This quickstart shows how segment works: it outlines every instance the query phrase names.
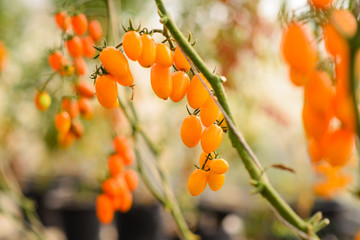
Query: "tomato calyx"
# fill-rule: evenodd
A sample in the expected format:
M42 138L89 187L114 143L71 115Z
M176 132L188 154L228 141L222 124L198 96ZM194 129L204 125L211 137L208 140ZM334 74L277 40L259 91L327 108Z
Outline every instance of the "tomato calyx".
M139 31L141 28L141 22L139 22L139 24L136 29L135 27L134 29L131 18L129 18L129 26L126 28L123 24L122 27L125 32L132 31L134 31L139 32Z

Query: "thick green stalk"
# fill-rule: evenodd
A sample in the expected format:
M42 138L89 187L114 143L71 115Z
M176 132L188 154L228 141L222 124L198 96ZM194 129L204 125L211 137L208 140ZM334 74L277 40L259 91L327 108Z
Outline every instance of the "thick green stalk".
M159 14L161 19L160 20L167 28L182 50L190 59L196 67L205 77L209 82L214 90L222 111L223 112L229 127L229 137L233 146L237 151L243 162L250 176L253 180L254 185L259 189L259 193L268 201L282 218L304 234L308 234L312 226L299 217L280 195L275 190L267 180L266 175L262 173L262 167L257 160L255 155L250 148L243 137L235 127L233 123L233 119L222 84L220 76L214 73L207 67L202 59L188 42L166 9L162 0L155 0L157 5ZM311 237L313 240L318 238L314 232Z

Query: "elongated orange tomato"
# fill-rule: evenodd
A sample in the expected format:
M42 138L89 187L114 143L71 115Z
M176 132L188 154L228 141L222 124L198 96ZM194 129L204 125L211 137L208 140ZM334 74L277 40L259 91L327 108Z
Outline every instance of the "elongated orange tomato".
M67 111L63 111L55 115L54 124L55 122L55 127L59 133L65 133L69 131L71 126L71 120L70 116Z
M138 176L137 174L134 170L130 169L129 169L124 172L124 177L130 191L134 191L138 186Z
M190 70L191 66L189 62L187 60L179 47L176 47L174 54L174 63L177 70L181 71L185 71L185 72Z
M120 85L125 86L129 86L133 85L134 81L131 71L127 71L129 72L125 75L119 78L120 77L116 77L115 79Z
M69 131L65 133L58 132L58 142L60 147L65 149L66 148L70 147L73 143L74 142L76 137L75 136L71 131Z
M225 133L227 130L227 125L226 121L222 112L220 111L219 115L217 119L217 122L218 120L219 125L223 130Z
M287 63L298 72L307 73L311 72L315 68L317 55L315 42L313 37L309 35L306 31L305 26L298 23L292 22L288 26L284 28L282 38L282 43L281 47L282 53Z
M121 178L114 177L110 177L102 183L102 188L103 192L110 196L115 196L119 195L123 192L124 188L122 184L121 183Z
M326 114L319 112L313 110L310 105L305 102L303 109L302 116L304 128L306 134L308 138L311 137L317 139L321 138L329 128L330 118Z
M162 43L157 43L156 46L156 60L155 62L159 65L166 68L170 68L172 66L174 59L173 53L170 48L166 45Z
M326 145L325 148L325 155L327 159L331 166L338 167L344 166L347 162L354 147L355 141L355 137L353 132L347 130L341 129L337 129L330 135Z
M113 154L108 157L108 165L109 171L111 175L111 176L115 177L122 173L123 172L125 167L124 168L124 163L122 157L118 154Z
M222 159L215 159L211 161L210 166L210 172L216 174L223 174L227 172L229 167L228 162L226 160Z
M221 189L224 183L225 179L225 175L223 174L215 174L211 172L208 175L208 184L211 190L213 191L217 191Z
M334 25L335 29L337 29L341 35L346 37L351 38L356 34L357 30L357 22L355 17L350 11L343 9L335 9L335 10L331 12L330 20L333 25Z
M48 58L48 60L49 64L54 71L58 71L59 70L66 65L66 58L62 55L61 51L58 51L51 53Z
M116 81L115 79L112 75L108 74L97 77L95 85L96 96L99 102L103 107L108 108L116 108L118 104L118 98L117 100L118 95Z
M83 14L78 14L71 17L71 21L73 28L74 32L78 35L82 35L86 33L88 26L88 24L86 16Z
M121 207L120 206L119 211L123 213L127 212L131 209L133 202L133 200L131 192L128 190L129 191L125 191L123 195L123 201Z
M197 116L193 115L188 115L184 120L181 127L181 138L183 142L187 147L191 148L196 146L200 140L202 132L202 128L200 120Z
M77 138L81 138L83 136L84 132L84 127L82 123L78 120L76 119L72 119L71 124L70 130L74 135Z
M188 104L194 109L200 108L201 106L205 104L205 103L209 97L209 93L208 92L197 75L195 75L192 79L188 88L187 92L187 96ZM201 73L201 76L208 88L211 89L211 86L203 75Z
M83 55L88 58L93 58L95 56L96 52L95 47L94 49L95 44L91 36L86 36L82 38L81 37L83 48Z
M206 100L205 104L200 107L200 117L202 124L206 127L210 127L215 122L219 115L219 109L212 97L208 97L207 102Z
M124 77L128 74L129 70L129 67L128 62L126 58L120 51L113 47L107 47L103 50L102 50L99 57L101 62L107 71L115 77L120 78Z
M99 41L102 37L103 34L101 25L100 24L97 20L91 20L88 25L88 31L90 35L95 42Z
M170 95L170 99L174 102L178 102L181 101L184 97L190 84L190 80L188 76L185 72L180 71L176 71L178 72L174 72L171 76L172 82L173 87Z
M328 111L332 106L332 102L334 95L334 91L331 84L331 80L329 75L324 71L318 70L309 75L309 82L306 84L304 92L304 98L307 102L315 111L324 112Z
M290 68L289 73L289 77L292 83L296 86L305 86L308 81L308 75L298 71L291 67Z
M347 43L345 39L341 36L333 25L332 23L328 22L323 25L324 44L325 43L326 50L334 57L346 54L348 54L349 48Z
M215 157L214 153L212 153L211 152L210 157L208 153L202 152L199 158L199 165L200 169L206 170L206 171L210 169L210 166L211 162ZM206 165L205 163L206 161Z
M70 38L66 41L66 46L70 56L74 57L78 57L82 55L83 53L83 48L81 40L78 36L74 36Z
M96 212L98 220L103 224L109 224L112 222L114 215L114 209L112 199L108 196L104 194L99 194L96 200Z
M89 83L83 80L81 80L75 84L75 89L76 93L83 97L87 98L91 98L94 97L95 90L92 84Z
M83 119L90 120L92 118L93 114L93 110L90 102L88 98L82 97L78 99L78 106L80 114Z
M315 7L315 8L323 10L329 8L331 5L333 1L334 0L309 0L309 3Z
M308 148L309 154L312 162L320 162L324 157L324 148L323 148L321 140L314 139L310 139L309 141Z
M61 109L64 111L68 112L71 118L76 118L79 114L79 109L77 101L68 97L64 97L62 100Z
M76 57L75 59L74 57L74 62L75 70L76 74L80 76L85 75L87 72L87 65L84 59L82 58L84 57Z
M117 153L121 155L124 161L125 165L130 165L134 163L135 159L135 155L131 147L129 142L125 136L120 135L115 138L114 137L113 144L115 149Z
M35 96L34 101L36 105L36 106L40 111L44 111L48 109L50 106L52 101L50 96L47 92L43 91L41 92L37 92Z
M355 125L356 121L355 118L356 118L354 110L354 105L352 99L350 95L342 86L338 84L336 87L336 91L334 101L335 115L341 122L346 129L351 130L355 130Z
M152 66L155 62L156 58L156 44L154 40L151 36L147 34L143 34L142 36L141 34L142 50L140 57L138 59L139 64L143 67L148 68Z
M66 31L69 29L70 25L70 19L67 15L66 12L59 12L55 14L55 20L57 25L61 30Z
M191 174L188 180L188 187L189 191L192 196L196 196L200 194L205 190L207 183L207 177L208 173L207 172L200 169L195 169Z
M172 92L173 84L171 77L171 73L170 68L165 68L161 66L158 64L154 64L151 68L151 85L154 92L158 97L162 99L167 100L171 93Z
M214 124L209 127L205 129L201 136L201 146L204 152L206 153L210 153L216 150L220 145L222 141L223 135L223 131L221 127L215 124Z
M124 34L122 44L123 44L123 48L125 53L128 58L134 61L137 61L141 55L143 48L143 44L139 33L135 31L129 31Z

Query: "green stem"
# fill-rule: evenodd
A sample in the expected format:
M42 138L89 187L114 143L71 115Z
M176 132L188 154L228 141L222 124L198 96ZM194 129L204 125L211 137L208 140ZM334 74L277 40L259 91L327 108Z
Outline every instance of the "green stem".
M280 216L289 223L303 233L308 233L310 225L297 215L281 196L279 195L268 181L265 174L261 174L262 168L255 155L233 123L233 118L230 110L222 83L219 75L215 74L209 69L201 58L184 37L180 30L167 11L162 0L155 0L157 5L159 14L161 19L160 20L166 27L177 42L181 49L190 59L196 67L193 71L199 70L209 82L214 90L217 98L220 105L220 109L223 113L229 127L229 137L233 146L237 151L243 162L251 178L260 182L265 186L260 193L273 207ZM312 238L317 238L316 234L313 234Z

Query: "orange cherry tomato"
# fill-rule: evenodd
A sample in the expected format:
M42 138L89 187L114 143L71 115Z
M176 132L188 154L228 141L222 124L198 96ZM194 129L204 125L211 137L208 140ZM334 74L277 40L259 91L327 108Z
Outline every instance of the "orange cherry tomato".
M210 166L210 172L216 174L223 174L227 172L229 167L228 162L226 160L222 159L215 159L211 161Z
M124 187L121 182L121 178L114 177L110 177L112 178L109 178L102 183L102 189L104 193L110 196L115 196L119 195L124 191Z
M93 115L93 110L90 102L87 98L82 97L78 99L78 106L80 114L83 119L89 120L91 119Z
M208 182L209 186L212 191L217 191L221 189L224 183L225 179L225 175L223 174L215 174L211 172L208 175Z
M124 170L125 169L124 164L122 157L118 154L112 154L114 155L110 155L108 159L108 166L111 176L115 177L122 173Z
M126 58L120 51L113 47L106 47L106 48L102 50L99 57L102 64L108 72L114 76L114 77L121 78L126 76L129 72L129 66L128 62Z
M220 145L222 141L223 135L223 131L221 127L215 124L214 124L209 127L205 129L201 136L201 146L204 152L206 153L210 153L216 150Z
M331 12L330 19L331 23L334 25L335 29L337 29L341 35L346 37L351 38L356 34L357 30L357 22L355 17L350 11L343 9L336 9Z
M335 57L341 55L347 54L349 50L348 44L347 43L345 39L339 34L334 26L330 22L323 24L323 29L324 41L326 49L331 55Z
M151 68L151 85L154 92L158 97L162 99L167 100L170 95L172 91L172 85L173 83L171 77L171 73L170 68L165 68L157 64L154 64Z
M97 196L96 201L96 212L98 220L103 224L109 224L113 221L114 215L114 208L112 200L110 197L104 194L101 194Z
M283 29L282 42L281 48L284 58L288 64L298 72L307 73L311 72L315 68L317 55L315 42L313 37L309 35L306 31L305 26L298 23L293 22Z
M138 182L139 182L137 173L133 170L131 169L129 169L124 172L124 177L130 191L134 191L138 186Z
M177 70L187 72L185 71L189 71L191 67L190 63L189 63L183 53L179 47L176 47L174 54L174 63Z
M289 77L292 83L296 86L305 86L308 81L308 75L301 72L296 71L294 68L290 67L289 73Z
M73 75L75 70L74 71L74 66L70 65L65 65L64 67L60 69L60 75L63 76L71 76Z
M127 71L129 72L124 76L120 77L122 78L116 77L115 79L120 85L125 86L132 86L134 82L134 81L131 71Z
M82 57L76 57L75 59L74 57L74 62L75 70L76 74L80 76L85 75L87 72L87 65L85 61Z
M191 81L187 91L187 96L188 104L194 109L200 108L203 104L204 105L207 100L209 96L208 92L197 75L194 75L194 76ZM211 89L211 86L203 75L201 73L201 76L208 88Z
M330 7L333 2L333 0L309 0L309 3L313 6L318 9L324 10Z
M306 84L304 92L304 98L307 103L316 111L323 112L329 111L332 106L332 102L334 95L334 91L332 87L330 77L327 73L323 71L318 70L309 75L309 82Z
M124 161L125 165L131 165L135 160L135 155L131 148L130 144L128 140L125 136L119 135L113 139L113 144L116 151L122 157Z
M338 167L344 166L347 163L352 152L354 148L355 141L355 137L353 132L343 129L338 129L336 130L330 134L329 138L325 147L325 155L327 159L331 166Z
M173 64L174 58L173 53L170 48L166 45L162 43L157 43L156 46L156 60L155 62L159 65L165 68L170 68Z
M330 118L326 114L319 112L313 110L310 105L305 102L303 109L302 116L304 128L306 134L308 138L313 137L311 138L317 139L321 138L329 128Z
M356 120L353 101L350 95L341 85L337 85L336 90L334 101L335 115L341 122L346 129L354 131L356 127L355 125L356 121Z
M88 25L88 31L90 35L95 42L99 41L102 37L103 34L101 25L100 24L97 20L91 20Z
M72 131L69 131L65 133L58 132L58 142L61 148L67 148L71 146L75 140L76 137L75 136Z
M181 138L183 142L187 147L191 148L196 146L200 140L202 132L202 128L201 123L199 117L198 117L194 115L188 115L184 120L181 127Z
M86 33L88 26L88 24L86 16L83 14L78 14L71 17L71 21L73 28L74 32L78 35L82 35Z
M206 171L210 169L210 165L212 160L216 158L215 157L214 153L212 153L211 152L210 157L208 153L202 152L199 159L199 165L200 169L202 169ZM206 162L206 164L204 163ZM205 167L204 165L205 164Z
M84 128L81 122L76 119L74 119L71 121L71 125L70 130L74 135L76 138L80 138L82 137L84 132Z
M73 36L73 37L68 39L66 42L66 46L70 56L74 57L78 57L82 55L83 53L83 48L81 39L77 36Z
M190 80L188 76L185 72L180 71L176 71L178 72L174 72L171 76L172 82L173 87L170 95L170 99L174 102L178 102L181 101L184 97L190 84Z
M117 100L118 94L117 87L115 78L112 75L108 74L97 77L95 85L96 96L99 102L103 107L108 108L116 108L118 105L118 98Z
M67 15L66 12L59 12L55 14L55 20L57 25L61 30L66 31L69 29L70 25L70 19Z
M75 99L71 99L68 97L64 97L62 101L61 108L64 111L68 112L71 118L76 118L79 114L79 109L77 101Z
M188 187L189 191L192 196L196 196L202 193L205 189L207 184L207 180L208 172L204 171L200 169L197 169L193 171L188 180Z
M94 49L95 44L94 41L91 36L86 36L81 39L83 47L83 55L88 58L93 58L95 56L96 52L95 47Z
M44 111L48 109L50 106L52 101L50 96L47 92L43 91L41 92L37 92L35 96L34 101L36 105L36 106L40 111Z
M133 200L132 195L130 191L125 191L123 195L123 202L119 210L119 211L123 213L127 212L131 209L133 202Z
M217 119L217 122L218 120L219 125L223 130L225 133L227 130L227 125L226 121L222 112L220 111L219 115Z
M66 64L66 59L59 50L55 52L51 53L48 58L48 60L49 64L54 71L57 71L64 67Z
M86 98L90 98L94 97L95 90L92 84L89 83L85 81L81 80L75 84L75 90L77 94L81 96Z
M139 64L143 67L145 68L149 68L150 67L155 63L156 57L156 44L154 40L151 36L147 34L143 34L142 36L141 34L142 50L140 57L138 59Z
M55 124L55 128L56 128L58 132L63 133L65 133L69 131L71 126L71 118L67 111L63 111L57 114L56 115L54 120Z
M202 124L206 127L210 127L217 119L219 115L219 109L212 97L208 97L207 102L206 100L205 104L200 107L200 117Z
M309 141L308 148L309 154L312 161L313 162L320 162L324 157L324 150L322 145L321 140L314 139L310 139Z
M123 44L123 48L125 53L128 58L134 61L136 61L140 58L143 48L143 44L139 33L135 31L129 31L124 34L122 44Z

